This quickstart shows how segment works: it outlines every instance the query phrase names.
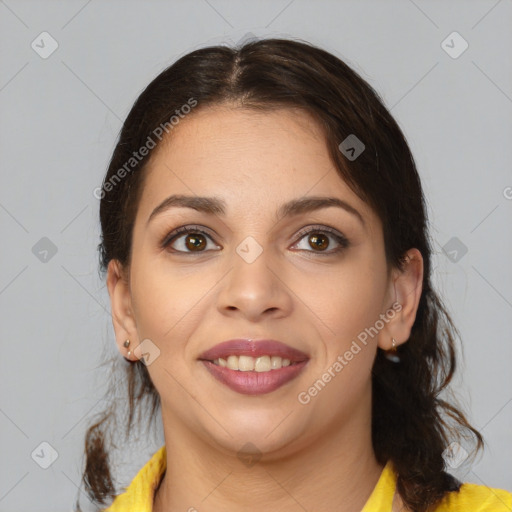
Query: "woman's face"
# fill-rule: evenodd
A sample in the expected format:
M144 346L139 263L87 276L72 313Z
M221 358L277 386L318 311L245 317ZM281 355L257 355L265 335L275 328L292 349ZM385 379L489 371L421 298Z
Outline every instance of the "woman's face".
M367 429L371 410L371 369L377 346L390 348L394 297L393 272L388 275L381 222L371 209L350 190L334 168L318 126L306 114L285 110L263 113L241 109L217 107L197 111L174 127L171 140L152 155L134 226L129 286L118 289L126 316L121 320L133 347L144 341L142 352L149 353L148 370L161 399L164 425L186 432L218 448L235 452L249 442L263 453L284 454L298 449L344 424ZM200 356L226 339L274 339L308 356L296 374L285 368L266 370L266 357L259 360L259 370L237 387L217 379ZM224 207L213 214L182 206L159 207L172 195L214 199ZM334 198L347 207L298 208L282 216L283 205L314 198ZM244 372L216 365L218 370L229 379ZM281 385L265 372L295 376ZM265 348L277 366L279 349ZM193 233L179 233L173 238L172 231L188 225ZM238 358L239 364L250 364L256 359Z

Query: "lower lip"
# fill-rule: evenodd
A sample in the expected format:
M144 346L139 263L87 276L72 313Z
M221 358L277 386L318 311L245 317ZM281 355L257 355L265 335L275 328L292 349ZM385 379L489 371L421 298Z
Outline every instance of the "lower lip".
M233 390L239 393L249 395L259 395L272 392L293 379L303 370L308 360L279 369L271 370L266 372L246 371L233 370L215 364L210 361L202 360L202 362L210 373L218 380Z

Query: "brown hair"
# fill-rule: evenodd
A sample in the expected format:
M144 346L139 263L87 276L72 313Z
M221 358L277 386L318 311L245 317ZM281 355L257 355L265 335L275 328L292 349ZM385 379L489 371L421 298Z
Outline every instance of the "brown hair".
M390 266L403 268L403 255L409 248L417 248L423 256L424 267L423 288L416 317L409 340L397 349L401 363L390 362L378 348L373 368L372 441L377 460L383 465L391 459L398 474L397 489L405 504L414 512L427 512L448 492L458 490L461 483L447 473L443 452L453 439L476 439L475 455L483 446L482 435L470 425L461 410L439 397L450 382L456 368L455 341L459 334L439 297L431 286L431 253L425 201L415 164L403 133L373 88L339 58L306 42L281 39L264 39L250 42L239 48L216 46L196 50L184 56L157 76L138 97L124 123L104 180L100 209L102 236L99 246L101 272L105 273L109 262L114 258L129 269L133 225L143 186L144 170L149 156L142 158L112 186L107 186L138 149L145 145L158 126L168 126L170 117L193 97L197 102L194 112L204 107L232 101L247 109L270 110L283 107L303 110L313 116L322 127L330 155L341 177L379 216L383 225L386 257ZM102 506L116 495L109 460L109 449L112 445L108 432L116 412L115 401L87 431L85 443L86 463L83 478L88 495ZM126 433L130 431L136 409L149 403L151 422L161 403L143 361L128 363L123 361L127 372L129 405ZM354 160L347 159L338 147L352 133L365 144L365 150Z

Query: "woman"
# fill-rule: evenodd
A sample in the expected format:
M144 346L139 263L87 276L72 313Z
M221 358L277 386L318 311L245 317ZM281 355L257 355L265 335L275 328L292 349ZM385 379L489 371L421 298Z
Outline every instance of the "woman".
M484 445L482 437L455 406L438 398L455 371L455 327L431 284L431 250L421 183L404 136L374 90L337 57L301 41L269 39L248 43L241 48L209 47L185 55L151 82L137 100L125 122L101 190L101 266L106 273L117 346L127 362L130 390L128 429L134 424L134 410L146 402L161 410L165 442L107 510L112 511L344 511L511 511L512 493L458 481L446 471L458 441L474 438L477 451ZM110 410L87 431L85 481L89 495L103 506L117 494L108 462L108 428L115 411Z

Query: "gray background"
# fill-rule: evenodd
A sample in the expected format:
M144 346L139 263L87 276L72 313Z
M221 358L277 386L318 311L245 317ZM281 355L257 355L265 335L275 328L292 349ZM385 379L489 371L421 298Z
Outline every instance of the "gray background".
M512 250L512 124L511 1L330 1L277 0L272 2L203 0L185 2L99 1L64 2L0 0L0 156L1 160L0 219L2 242L0 273L1 348L0 429L1 448L0 511L70 511L78 492L85 428L91 415L101 410L108 373L98 365L115 351L108 296L97 272L98 202L92 191L100 185L121 123L142 88L167 65L195 48L223 42L237 42L246 35L296 37L321 46L344 59L376 88L405 132L417 162L427 196L435 248L436 282L462 334L464 355L455 385L469 418L484 434L489 448L471 467L464 463L456 470L464 480L512 490L512 270L510 265ZM159 430L126 447L123 482L129 483L135 472L163 441ZM445 51L447 43L457 54L462 48L462 40L441 44L455 30L470 46L455 59ZM59 43L56 51L44 60L31 46L32 40L47 52L50 46L45 30ZM51 448L41 442L49 443L59 456L46 470L39 465L51 463Z

